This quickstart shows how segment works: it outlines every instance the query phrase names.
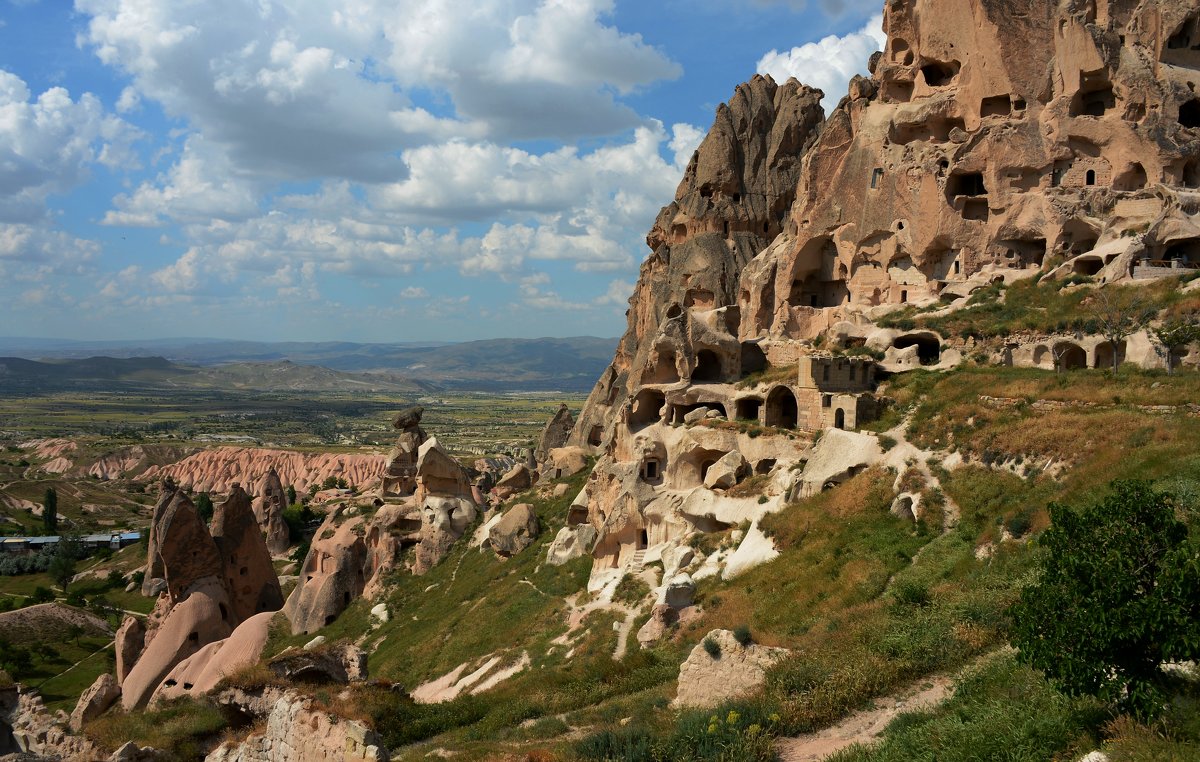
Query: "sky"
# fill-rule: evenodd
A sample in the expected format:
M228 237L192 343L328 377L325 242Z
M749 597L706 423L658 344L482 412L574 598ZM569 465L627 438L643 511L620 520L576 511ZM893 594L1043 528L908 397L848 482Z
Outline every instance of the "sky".
M374 342L619 334L640 264L649 253L644 238L659 209L671 201L687 161L712 122L715 107L758 71L783 82L791 75L824 91L828 111L883 41L877 0L0 0L0 336L125 340L171 337Z

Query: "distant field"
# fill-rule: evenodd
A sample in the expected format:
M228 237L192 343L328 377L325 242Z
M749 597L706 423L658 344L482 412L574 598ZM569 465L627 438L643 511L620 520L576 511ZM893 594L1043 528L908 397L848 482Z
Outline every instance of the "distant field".
M390 446L395 437L389 421L399 408L421 403L427 409L421 425L451 449L466 455L526 448L535 440L545 422L563 401L577 411L586 396L576 393L537 392L516 394L444 393L408 398L377 394L238 392L212 392L189 390L176 392L80 392L0 396L0 441L12 442L45 437L100 439L101 449L137 442L193 443L200 446L229 443L323 450L353 450L365 446Z

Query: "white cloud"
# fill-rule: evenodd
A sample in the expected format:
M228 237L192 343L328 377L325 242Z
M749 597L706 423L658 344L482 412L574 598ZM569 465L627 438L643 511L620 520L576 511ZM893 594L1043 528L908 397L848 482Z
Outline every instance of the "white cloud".
M128 113L137 110L140 106L140 97L136 90L132 87L126 86L122 91L116 103L116 108L119 113Z
M86 271L89 263L100 253L100 246L94 242L77 238L61 231L51 230L40 224L9 224L0 222L0 275L35 279L54 273L82 273Z
M756 66L758 73L769 74L780 83L793 76L803 83L822 90L825 96L822 102L827 111L847 93L849 80L856 74L866 74L868 61L872 53L881 49L887 42L882 30L882 14L876 14L860 29L841 37L834 35L784 51L771 50L760 59Z
M74 101L67 90L59 87L51 88L35 97L21 77L0 69L0 222L31 222L45 216L47 196L67 191L85 180L92 165L98 163L113 167L133 163L129 145L140 136L137 130L119 118L107 113L97 97L87 92Z
M400 293L400 297L407 299L424 299L429 297L428 291L422 287L409 286L403 289Z

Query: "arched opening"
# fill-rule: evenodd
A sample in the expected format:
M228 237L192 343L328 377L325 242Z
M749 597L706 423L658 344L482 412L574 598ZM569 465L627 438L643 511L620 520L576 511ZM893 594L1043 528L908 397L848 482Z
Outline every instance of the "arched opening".
M1124 171L1117 176L1113 181L1113 188L1122 191L1133 191L1145 188L1148 182L1148 177L1144 167L1141 163L1135 162Z
M724 405L718 402L701 402L690 404L677 404L672 406L670 416L670 422L676 424L684 424L686 416L698 410L703 411L707 414L710 411L714 411L724 418L728 418Z
M913 498L909 495L900 495L894 501L890 509L890 513L900 518L912 521L916 520L913 510L914 503Z
M603 429L602 425L598 424L590 428L587 440L588 445L594 447L600 446L602 442L602 435Z
M774 458L765 458L756 462L754 466L754 474L761 475L769 474L776 464L777 460Z
M952 84L959 71L960 65L957 61L940 62L934 61L924 64L920 69L927 85L935 88Z
M738 399L735 404L736 417L741 420L758 420L763 400L753 397Z
M1086 368L1087 364L1086 352L1078 345L1068 342L1064 342L1055 346L1055 351L1058 357L1058 365L1061 370L1070 370Z
M1179 123L1186 128L1200 128L1200 98L1193 98L1180 106L1179 113Z
M1163 259L1169 261L1177 261L1183 264L1200 264L1200 238L1190 238L1173 241L1165 250Z
M644 549L649 547L648 531L644 528L639 532L639 540L638 549Z
M893 346L897 349L905 349L914 345L917 349L917 356L922 365L936 364L940 359L940 341L935 335L926 333L916 333L899 336L893 342Z
M900 303L907 303L908 299L908 294L907 290L901 290L900 295Z
M669 320L677 318L683 314L683 310L682 306L676 303L671 305L667 310L664 317Z
M716 353L710 350L702 349L696 353L696 365L691 375L691 381L696 382L709 382L722 380L722 368L720 360Z
M1100 369L1113 367L1114 359L1114 349L1112 344L1106 341L1096 346L1094 356L1093 367ZM1120 341L1116 347L1116 363L1119 365L1124 362L1126 346L1124 341Z
M834 417L834 427L838 429L845 429L845 413L843 409L839 408L835 410Z
M741 345L741 374L745 375L762 371L766 369L768 362L765 354L757 342L743 342Z
M785 386L779 386L772 390L767 398L765 424L769 426L783 428L796 428L798 421L798 405L794 394L791 389Z
M1090 186L1094 186L1096 183L1096 173L1094 169L1088 169L1085 174L1085 185Z
M635 398L628 417L628 423L631 428L638 428L659 422L661 418L661 410L665 403L665 396L661 391L645 389L638 393Z

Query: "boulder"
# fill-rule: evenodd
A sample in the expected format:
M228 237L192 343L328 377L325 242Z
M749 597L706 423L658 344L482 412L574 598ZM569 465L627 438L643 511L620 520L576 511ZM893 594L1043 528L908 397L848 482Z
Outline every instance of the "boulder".
M661 640L679 620L679 612L674 608L665 604L657 604L651 610L650 618L639 630L636 635L639 644L643 647L647 647Z
M523 503L513 506L489 532L489 543L497 555L506 558L516 555L531 545L536 539L539 533L539 523L537 515L532 505Z
M719 649L717 657L713 657L702 642L693 648L686 661L681 665L677 696L673 705L679 708L709 708L730 699L748 696L758 690L765 681L767 669L788 653L787 649L768 647L752 643L745 646L739 643L730 630L713 630L705 639L714 641Z
M116 679L110 673L103 673L96 680L80 697L70 717L70 726L73 731L78 732L82 729L83 725L101 714L114 704L120 696L121 690Z
M747 471L747 464L741 452L734 450L727 453L710 466L705 476L704 485L710 489L727 489L736 485L741 475Z
M548 548L546 562L553 566L561 566L576 558L588 555L596 540L597 530L590 524L581 524L561 528Z
M695 584L690 575L680 572L669 578L661 588L657 603L679 609L692 605L695 594Z
M532 485L532 473L526 464L517 464L500 479L493 490L502 500L514 494L529 489Z
M212 523L212 539L219 551L235 624L245 621L256 614L279 610L283 604L282 594L264 536L253 511L250 496L236 484L228 499L216 506Z

